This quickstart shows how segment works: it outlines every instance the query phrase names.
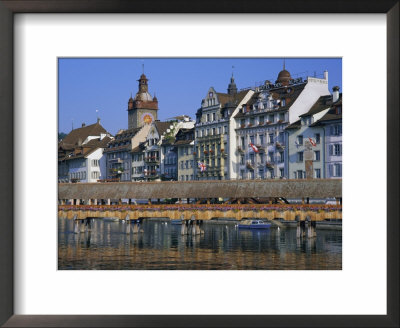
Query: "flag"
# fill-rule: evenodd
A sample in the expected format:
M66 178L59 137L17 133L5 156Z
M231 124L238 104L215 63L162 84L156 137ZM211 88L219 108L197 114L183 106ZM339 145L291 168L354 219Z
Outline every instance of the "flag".
M206 165L204 163L198 162L198 165L201 171L202 172L206 170Z
M316 146L316 142L310 137L308 138L312 146L315 147Z
M251 143L248 145L250 145L254 152L258 153L259 152L258 148L253 144Z

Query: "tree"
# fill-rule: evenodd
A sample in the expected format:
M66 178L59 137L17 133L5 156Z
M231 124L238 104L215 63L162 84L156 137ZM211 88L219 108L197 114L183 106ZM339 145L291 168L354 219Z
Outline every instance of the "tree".
M60 141L66 137L67 135L67 134L63 132L59 132L58 135L58 141Z

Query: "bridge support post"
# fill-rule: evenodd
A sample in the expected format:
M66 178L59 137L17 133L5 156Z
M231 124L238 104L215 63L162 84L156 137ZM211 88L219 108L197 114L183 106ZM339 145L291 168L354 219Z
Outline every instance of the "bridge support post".
M76 199L76 201L75 199L76 205L80 205L80 199Z
M198 220L194 221L196 222L195 227L195 231L196 235L197 235L201 234L200 225L199 227L200 221Z
M307 224L308 225L307 230L307 238L311 238L316 237L316 221L308 221Z
M87 201L87 205L91 205L91 199L88 199Z
M187 233L187 220L183 219L182 221L181 230L181 235L186 235Z
M297 224L296 236L297 238L304 237L305 235L305 221L298 221Z
M107 205L111 205L111 199L107 199Z
M131 228L131 223L129 219L129 217L127 217L125 221L126 225L126 234L130 234Z
M97 205L98 204L98 200L96 199L94 199L94 205Z
M80 232L83 233L85 232L85 226L83 218L81 221L80 219Z
M139 220L133 220L133 233L136 234L139 232Z
M80 221L76 219L77 215L75 215L73 221L74 219L74 233L77 234L79 233L79 223Z

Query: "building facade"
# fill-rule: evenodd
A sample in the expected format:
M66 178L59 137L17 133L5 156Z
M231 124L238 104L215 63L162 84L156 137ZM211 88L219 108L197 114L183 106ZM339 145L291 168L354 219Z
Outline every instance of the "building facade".
M100 119L96 124L88 125L82 124L82 127L71 131L58 145L58 182L96 182L106 177L106 159L103 152L107 145L112 139L110 134L100 125Z
M339 92L339 87L333 87L332 105L328 112L312 125L314 127L319 127L324 130L325 160L324 167L325 165L326 178L342 178L342 152L343 148L342 143L342 96Z
M178 180L183 181L190 181L196 179L195 173L195 169L197 165L195 161L196 156L194 144L194 134L195 128L189 129L180 129L176 136L176 140L174 144L176 149L177 157L177 176Z
M202 163L206 169L202 171L197 166L196 171L196 178L200 180L212 180L233 179L237 177L235 149L236 146L234 117L243 104L247 102L254 92L251 90L246 90L238 92L233 76L227 89L228 93L217 93L214 88L210 87L205 98L202 101L201 107L196 114L195 137L195 143L196 161Z
M324 72L323 78L308 77L305 81L301 78L293 79L288 71L284 69L279 74L274 84L266 80L264 85L255 88L255 92L249 101L245 103L235 116L236 148L238 179L262 179L289 178L288 165L289 155L288 148L289 142L285 128L298 121L301 115L309 111L320 96L329 95L328 84L328 73Z

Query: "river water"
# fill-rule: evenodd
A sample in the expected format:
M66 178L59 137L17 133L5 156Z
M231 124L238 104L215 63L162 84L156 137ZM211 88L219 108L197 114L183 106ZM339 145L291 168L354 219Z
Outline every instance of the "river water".
M273 227L267 230L245 230L239 229L233 224L215 224L205 222L202 227L204 234L200 235L181 235L181 226L155 220L144 220L141 226L144 232L137 234L126 234L126 223L93 218L91 231L74 234L74 221L67 219L59 219L58 226L58 267L62 270L210 270L218 269L229 270L340 270L342 266L342 230L318 229L316 238L296 238L296 228L281 228Z

